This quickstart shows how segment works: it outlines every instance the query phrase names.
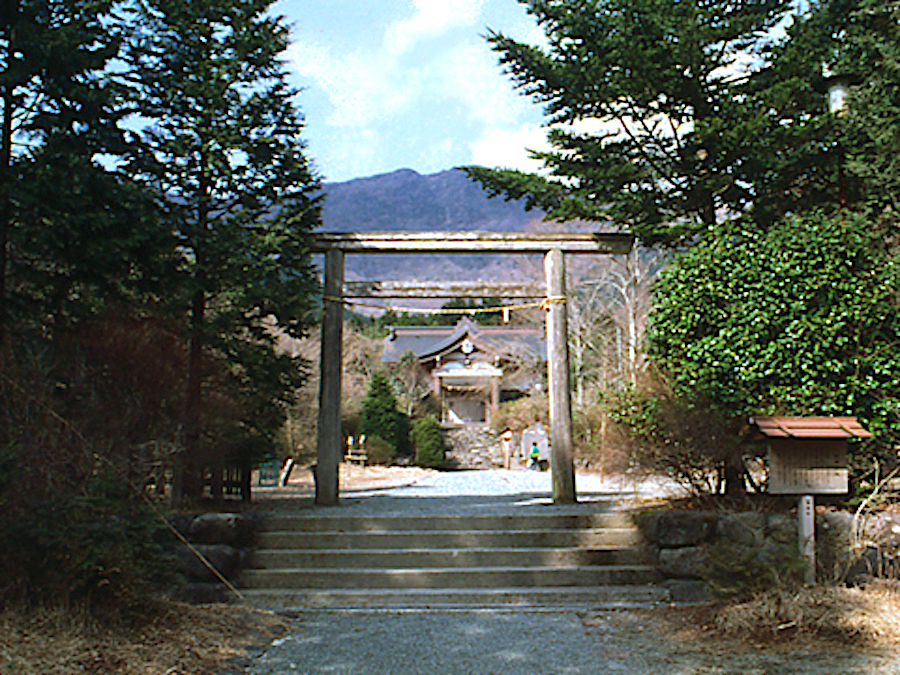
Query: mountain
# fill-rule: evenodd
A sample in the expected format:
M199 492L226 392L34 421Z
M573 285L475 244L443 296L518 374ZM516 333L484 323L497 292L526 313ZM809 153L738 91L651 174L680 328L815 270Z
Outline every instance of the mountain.
M324 185L327 195L323 212L323 230L339 232L352 231L368 232L381 231L522 231L541 222L543 215L539 212L526 212L522 201L509 203L501 198L490 199L480 185L470 179L463 171L456 169L423 176L410 169L402 169L391 173Z
M323 232L476 231L510 232L547 229L547 224L542 224L543 212L525 210L523 201L508 202L500 198L491 199L478 183L471 180L463 171L454 169L430 175L421 175L411 169L402 169L391 173L325 185L326 198L323 209ZM357 280L438 280L447 281L486 280L503 281L531 279L534 273L530 264L522 271L521 256L451 254L447 255L349 255L346 262L346 278Z

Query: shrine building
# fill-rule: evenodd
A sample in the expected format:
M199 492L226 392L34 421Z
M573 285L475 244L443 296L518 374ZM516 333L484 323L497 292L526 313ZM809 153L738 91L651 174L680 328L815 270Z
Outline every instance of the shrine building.
M433 395L442 403L444 423L460 425L488 424L502 402L520 398L540 384L546 367L547 351L543 328L526 326L482 326L466 316L454 326L392 326L384 344L383 363L398 364L405 354L410 352L416 357L424 375L430 377Z

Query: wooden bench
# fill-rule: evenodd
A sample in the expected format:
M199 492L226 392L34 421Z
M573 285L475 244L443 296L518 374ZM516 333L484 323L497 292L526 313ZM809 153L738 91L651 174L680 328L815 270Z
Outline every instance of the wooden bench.
M357 463L361 466L366 466L368 460L368 456L364 449L355 449L348 452L345 456L345 461L351 464L355 464Z

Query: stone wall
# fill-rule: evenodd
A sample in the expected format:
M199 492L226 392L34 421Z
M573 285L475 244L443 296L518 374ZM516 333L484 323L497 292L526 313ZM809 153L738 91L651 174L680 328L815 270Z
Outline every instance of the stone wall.
M662 584L670 590L674 602L706 601L713 597L716 573L731 561L743 567L758 565L761 573L764 568L780 565L782 560L797 559L797 526L795 517L787 514L767 514L755 512L736 513L682 512L650 512L639 516L639 523L646 539L654 549L658 570L665 580Z
M503 466L503 456L501 440L498 436L487 429L475 426L463 426L450 429L444 433L448 448L446 455L448 468L459 469L486 469L499 468Z
M170 517L169 522L191 543L190 547L179 540L174 549L176 569L180 582L172 594L175 599L193 603L227 602L234 599L230 590L204 562L197 554L201 555L227 579L232 582L247 564L260 528L259 518L253 514L239 513L206 513L202 514L177 514Z

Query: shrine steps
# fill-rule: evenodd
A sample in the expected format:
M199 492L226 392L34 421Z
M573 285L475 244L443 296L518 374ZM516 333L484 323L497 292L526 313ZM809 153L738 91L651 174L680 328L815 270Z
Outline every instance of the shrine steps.
M333 610L474 609L551 609L556 608L630 606L667 601L668 591L652 584L659 580L651 558L627 512L562 514L532 512L525 515L398 516L351 517L347 516L270 515L249 568L242 574L242 592L248 601L262 607Z

